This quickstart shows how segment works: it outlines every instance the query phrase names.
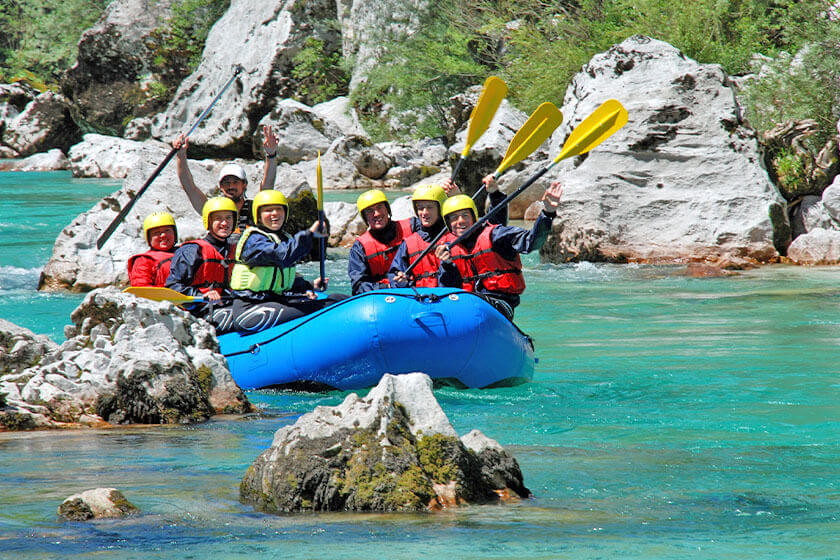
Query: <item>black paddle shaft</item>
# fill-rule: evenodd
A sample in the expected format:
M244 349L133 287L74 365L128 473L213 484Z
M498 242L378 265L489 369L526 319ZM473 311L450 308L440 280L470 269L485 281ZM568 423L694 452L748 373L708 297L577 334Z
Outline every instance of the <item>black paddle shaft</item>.
M460 243L471 235L487 221L492 215L503 207L507 205L510 201L523 192L545 174L552 166L547 166L542 169L525 182L525 183L508 195L479 220L448 245L452 246Z
M179 149L173 148L166 157L157 167L147 180L134 196L126 204L97 240L97 250L101 249L117 228L124 220L137 201L167 165L170 160L174 157ZM185 135L187 137L194 131L209 113L212 108L221 96L243 70L241 65L234 66L234 74L226 83L204 111L201 113L196 122Z
M445 226L431 242L407 268L404 272L408 276L418 263L435 248L436 245L449 229ZM483 183L482 186L472 195L473 201L481 194L485 187ZM486 215L490 216L501 204ZM444 219L442 215L440 219Z
M122 222L133 207L137 201L162 171L177 152L179 150L174 147L159 165L138 191L135 196L130 199L119 213L97 240L97 249L101 249L113 233Z

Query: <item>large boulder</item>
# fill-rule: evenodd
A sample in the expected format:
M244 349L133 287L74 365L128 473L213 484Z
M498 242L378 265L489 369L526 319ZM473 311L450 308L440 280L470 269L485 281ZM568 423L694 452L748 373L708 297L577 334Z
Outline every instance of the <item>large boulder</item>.
M0 84L0 138L2 138L3 132L8 126L25 108L39 93L23 81L9 84ZM18 157L19 153L15 150L7 146L0 145L0 157L4 158L11 157Z
M123 131L125 121L144 109L138 106L138 99L144 98L139 81L149 73L154 54L147 45L151 32L161 26L171 15L172 0L115 0L109 4L100 18L91 28L84 32L79 42L77 59L73 67L66 72L62 81L62 90L73 102L73 111L76 119L86 130L116 135Z
M142 233L142 220L153 211L168 211L175 217L180 241L198 238L205 235L200 215L193 209L180 185L176 172L176 162L171 162L152 183L102 249L96 249L96 240L130 199L134 196L171 149L164 144L153 141L143 143L98 135L86 135L84 143L71 151L71 163L75 174L99 176L119 176L126 172L123 187L76 218L62 230L55 242L52 255L43 270L39 284L40 289L82 291L127 281L126 265L129 258L148 249ZM291 214L298 225L311 224L316 218L314 198L307 182L278 181L276 183L289 200ZM226 161L204 160L189 160L190 169L197 186L207 195L218 195L218 173ZM248 176L247 198L252 198L258 192L263 173L263 163L234 160L244 167Z
M787 256L792 262L804 265L827 265L840 263L840 231L833 229L829 230L820 228L816 228L799 236L788 247Z
M240 485L240 497L267 512L315 511L420 511L473 503L498 502L501 497L528 497L530 493L523 483L520 469L515 459L496 442L474 431L460 439L433 395L431 379L424 374L386 375L364 399L352 392L339 407L320 407L301 417L294 425L278 429L271 445L248 469Z
M263 126L271 126L279 139L277 151L278 161L293 164L301 161L314 159L319 151L324 154L336 138L342 137L342 130L330 121L323 119L308 106L290 99L284 99L277 103L276 107L260 121L257 132L253 138L254 150L256 154L262 145L262 132Z
M9 162L0 162L0 171L54 171L67 169L69 164L67 157L62 152L60 149L55 148L45 152L35 154L23 159Z
M112 178L125 179L128 175L130 170L136 167L143 161L162 161L165 157L170 148L163 143L151 141L141 142L124 139L118 137L95 134L85 134L82 142L71 147L69 154L69 167L75 177Z
M62 95L49 91L40 94L25 106L22 112L6 123L3 133L3 143L15 150L20 156L25 156L55 148L61 149L65 154L70 147L81 139L81 131L73 120L68 109L69 101Z
M583 260L614 261L676 262L710 260L767 262L779 255L773 241L789 226L782 199L763 168L754 131L745 126L742 113L725 73L719 65L700 65L670 45L644 36L635 36L594 57L573 80L568 89L562 109L567 121L552 136L550 154L558 154L571 130L609 97L617 97L629 112L629 123L588 154L560 162L556 176L566 187L552 233L541 252L544 259L555 262ZM546 177L543 183L535 186L531 196L536 199L552 177ZM523 176L536 171L542 164L533 165Z
M194 153L209 156L223 155L248 157L253 155L252 137L260 120L277 106L278 101L294 94L294 82L291 77L294 58L308 38L321 39L327 47L334 45L338 49L339 31L328 22L336 19L336 3L329 0L271 0L256 3L245 0L232 0L229 9L215 24L208 35L201 61L195 72L182 82L165 113L158 115L152 128L152 136L168 141L191 125L220 89L231 77L235 65L242 65L245 69L220 99L203 124L190 138Z
M70 316L75 324L64 329L68 339L60 346L50 345L21 330L7 327L0 330L0 339L5 347L11 346L11 366L7 363L0 378L0 393L4 394L5 405L0 410L0 429L25 429L74 425L183 423L204 420L214 414L247 412L252 408L246 397L236 385L219 350L213 326L168 303L142 300L113 288L92 292ZM44 353L19 348L27 340L37 341Z

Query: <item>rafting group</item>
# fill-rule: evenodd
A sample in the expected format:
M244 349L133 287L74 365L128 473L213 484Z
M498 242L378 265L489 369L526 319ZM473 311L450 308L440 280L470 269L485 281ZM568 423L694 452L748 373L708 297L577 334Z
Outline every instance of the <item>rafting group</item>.
M294 265L311 253L314 240L327 234L319 221L292 235L282 230L289 217L289 205L283 193L272 188L276 170L277 137L269 126L264 129L265 168L259 193L251 201L244 197L248 179L241 165L226 164L219 173L218 186L224 196L207 198L194 182L186 160L187 139L181 135L172 144L176 150L179 182L196 210L200 209L206 236L177 245L177 227L173 216L166 212L151 213L142 224L149 250L128 259L128 273L131 286L161 286L201 300L183 305L187 310L210 321L220 334L233 331L248 332L262 330L311 313L348 297L342 294L316 295L328 288L327 278L317 278L311 283L297 274ZM480 220L474 200L463 194L455 183L448 179L441 184L420 185L412 195L415 217L395 222L385 193L375 188L358 196L357 207L368 228L355 242L350 251L348 270L353 295L373 290L395 287L454 287L479 294L511 320L525 286L519 255L540 249L547 237L563 190L558 182L552 183L543 196L544 209L530 230L506 225L506 208L498 209L487 221L456 246L450 243ZM492 174L482 181L493 206L503 197ZM412 267L413 260L425 252L424 256Z
M505 171L538 149L562 122L563 115L550 101L540 105L516 133L495 173L485 176L473 197L461 193L454 180L473 144L485 132L508 89L501 79L489 77L470 116L465 147L449 179L417 187L411 196L415 216L395 222L385 193L375 188L359 195L356 205L367 227L350 249L348 272L353 295L391 288L453 288L478 295L511 321L525 287L520 255L540 249L547 239L563 190L558 180L551 183L542 197L543 209L530 230L507 225L507 204L563 159L584 154L627 123L627 112L616 99L605 102L570 133L559 156L508 195L499 191L497 180ZM320 157L317 169L319 219L306 229L292 234L283 230L289 219L289 205L283 193L274 189L278 139L269 125L263 128L264 171L259 193L250 201L244 197L248 179L242 166L227 163L218 175L218 187L223 196L209 198L196 186L187 162L188 137L231 82L231 78L190 131L173 140L172 151L98 239L100 249L165 164L177 154L177 176L192 206L202 217L206 236L177 245L177 227L172 214L157 211L144 219L143 231L150 250L128 259L130 290L145 286L164 287L187 310L212 322L219 333L255 333L314 313L351 296L325 293L329 281L324 274L324 257L328 223L324 215ZM298 275L294 266L312 252L315 239L321 244L321 276L310 282ZM480 218L474 199L486 190L491 209Z

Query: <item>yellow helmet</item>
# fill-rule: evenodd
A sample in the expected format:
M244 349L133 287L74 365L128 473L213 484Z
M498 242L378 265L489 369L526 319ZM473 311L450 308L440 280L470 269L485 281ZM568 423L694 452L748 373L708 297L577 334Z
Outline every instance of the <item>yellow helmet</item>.
M447 196L443 187L437 184L420 185L414 192L412 196L412 202L421 201L430 201L437 202L440 210L447 199Z
M271 189L269 190L260 191L254 198L252 204L252 216L255 224L259 225L259 211L261 207L272 205L282 205L285 209L286 215L284 220L288 220L289 208L288 201L282 192Z
M208 199L203 206L202 217L204 228L209 231L209 219L211 214L218 211L230 211L234 213L234 222L237 218L238 214L238 210L234 201L226 197L214 197Z
M448 215L460 210L468 209L472 210L473 218L476 222L478 218L476 205L470 196L461 194L463 195L457 195L447 199L443 205L441 212L447 227L449 227Z
M384 192L378 189L372 189L361 194L357 200L357 208L362 217L366 224L368 222L364 214L364 210L379 203L385 203L390 218L391 213L391 209Z
M166 226L171 226L175 231L175 237L177 242L177 229L174 217L169 212L154 212L146 217L143 223L143 231L148 244L150 243L149 236L149 231L154 228Z

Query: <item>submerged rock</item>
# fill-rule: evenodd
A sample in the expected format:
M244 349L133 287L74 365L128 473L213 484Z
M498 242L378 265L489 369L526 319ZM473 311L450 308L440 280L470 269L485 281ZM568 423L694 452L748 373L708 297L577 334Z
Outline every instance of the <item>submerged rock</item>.
M0 411L0 429L28 429L74 425L182 423L205 420L214 414L248 412L252 406L231 377L224 358L220 355L213 327L168 303L142 300L113 288L91 292L71 316L75 324L64 329L68 339L59 347L19 328L2 327L0 334L5 357L0 392L4 394L5 406ZM42 353L35 351L33 341L41 345Z
M111 518L123 517L139 513L139 509L128 501L120 491L114 488L97 488L70 496L58 507L58 514L69 521L85 521L90 519Z
M340 406L318 408L302 417L293 425L277 430L272 444L249 468L239 486L242 500L268 512L317 511L419 511L472 503L496 502L505 497L527 497L531 494L525 486L516 460L496 442L474 431L460 439L434 397L430 378L424 374L386 375L365 399L351 393Z

